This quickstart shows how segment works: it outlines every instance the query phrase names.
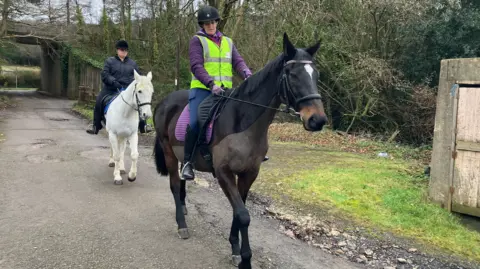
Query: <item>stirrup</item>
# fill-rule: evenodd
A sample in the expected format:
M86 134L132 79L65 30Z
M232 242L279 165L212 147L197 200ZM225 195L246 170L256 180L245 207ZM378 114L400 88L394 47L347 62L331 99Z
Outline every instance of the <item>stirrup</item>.
M146 124L142 127L144 128L139 128L140 133L147 133L152 132L153 128L148 124Z
M150 124L145 124L144 129L146 134L147 133L154 131L153 130L153 129Z
M195 179L195 175L192 176L194 177L190 179L185 179L183 175L185 169L188 164L190 164L192 167L192 172L194 175L194 173L193 169L194 171L193 163L189 162L186 162L182 167L181 171L180 172L180 179L184 181L189 180L193 180Z

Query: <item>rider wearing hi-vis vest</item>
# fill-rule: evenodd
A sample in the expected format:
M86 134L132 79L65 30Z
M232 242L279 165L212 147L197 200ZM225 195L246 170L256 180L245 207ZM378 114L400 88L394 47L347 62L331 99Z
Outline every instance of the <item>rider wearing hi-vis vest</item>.
M217 25L220 20L218 10L210 6L204 6L198 12L197 19L199 25L202 29L196 33L190 41L189 52L190 66L192 77L190 86L189 101L190 122L187 128L184 150L184 165L181 175L182 179L187 180L193 180L195 176L193 169L193 162L195 154L195 147L199 133L197 114L198 107L202 101L213 93L217 95L224 91L223 88L232 88L233 69L240 74L246 79L252 74L234 45L232 40L217 30ZM265 161L269 158L265 156Z
M220 47L213 41L201 35L195 35L200 41L203 49L204 63L204 68L213 79L214 83L219 86L223 86L225 88L232 88L233 85L232 80L233 79L231 49L233 44L230 38L223 36L220 42ZM209 90L211 89L206 86L192 74L192 79L190 88L201 88Z

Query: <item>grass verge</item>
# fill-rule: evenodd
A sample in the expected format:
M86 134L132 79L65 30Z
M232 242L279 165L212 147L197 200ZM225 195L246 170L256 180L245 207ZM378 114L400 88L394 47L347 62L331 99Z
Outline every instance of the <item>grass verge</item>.
M87 119L91 121L93 121L93 104L86 104L76 103L72 108L72 110L78 113Z
M252 187L253 191L271 197L281 205L296 205L306 207L328 209L328 213L350 219L363 226L390 232L401 237L413 239L429 248L439 248L461 257L480 262L480 234L463 226L457 218L438 206L429 202L427 198L428 178L423 175L423 165L428 162L430 147L415 148L373 141L351 136L341 136L329 131L314 134L305 132L299 124L272 124L269 135L273 141L270 152L271 160L263 165L258 179ZM389 158L376 157L378 152L388 152Z
M14 103L8 96L4 95L0 95L0 110L2 110L6 109L15 105Z
M34 72L39 74L41 72L41 68L38 66L30 66L12 65L4 65L0 67L3 72Z
M15 105L15 103L9 97L4 95L0 95L0 112L11 107ZM1 128L0 130L0 143L6 140L5 135L1 132ZM2 118L0 114L0 123Z

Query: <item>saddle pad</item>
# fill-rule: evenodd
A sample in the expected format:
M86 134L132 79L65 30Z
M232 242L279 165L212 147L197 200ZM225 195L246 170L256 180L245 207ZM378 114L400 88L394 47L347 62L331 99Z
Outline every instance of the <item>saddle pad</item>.
M189 105L187 104L183 110L177 122L175 130L175 136L178 141L180 141L184 142L186 134L187 126L189 124L190 120ZM207 144L209 144L211 140L212 136L213 124L214 120L210 121L206 130L206 141L203 141Z

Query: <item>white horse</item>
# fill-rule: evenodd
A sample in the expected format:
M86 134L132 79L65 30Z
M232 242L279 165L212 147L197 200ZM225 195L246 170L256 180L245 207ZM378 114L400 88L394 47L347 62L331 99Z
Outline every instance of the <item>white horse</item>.
M127 139L130 146L132 164L128 175L128 179L131 183L136 180L137 173L138 147L138 132L139 118L145 120L152 117L151 105L151 101L154 90L153 85L151 81L152 77L151 71L145 76L141 76L134 69L134 81L111 102L105 116L106 122L106 130L109 136L109 140L111 144L109 166L114 168L114 182L117 186L123 184L121 173L125 174L124 157Z

